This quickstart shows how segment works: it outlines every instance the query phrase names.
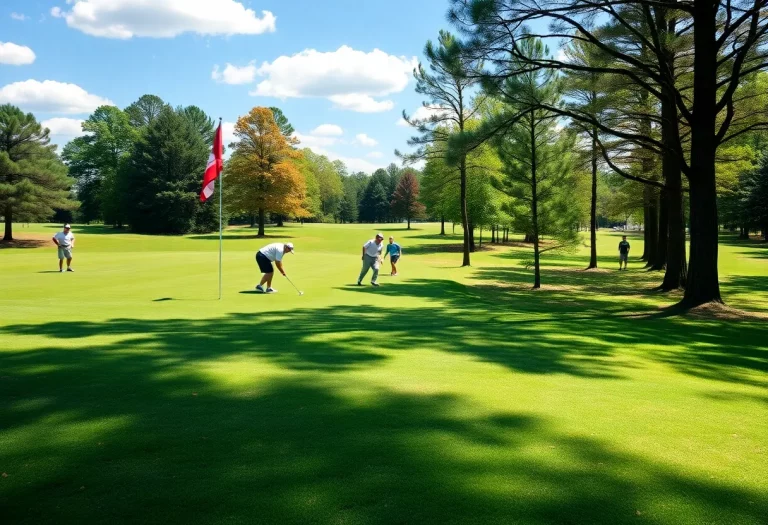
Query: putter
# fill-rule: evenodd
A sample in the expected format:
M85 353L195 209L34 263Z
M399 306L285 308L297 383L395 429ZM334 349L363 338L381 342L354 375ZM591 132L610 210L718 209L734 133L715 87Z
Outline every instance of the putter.
M285 277L297 291L299 296L303 296L304 294L304 292L299 290L293 282L286 276Z

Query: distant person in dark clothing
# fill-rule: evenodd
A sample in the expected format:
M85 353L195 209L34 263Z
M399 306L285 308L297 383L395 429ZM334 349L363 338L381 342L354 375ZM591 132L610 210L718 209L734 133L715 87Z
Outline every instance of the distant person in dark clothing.
M627 266L630 249L630 244L627 240L627 236L623 236L622 240L619 244L619 270L622 271L622 262L623 264L623 269L627 271Z

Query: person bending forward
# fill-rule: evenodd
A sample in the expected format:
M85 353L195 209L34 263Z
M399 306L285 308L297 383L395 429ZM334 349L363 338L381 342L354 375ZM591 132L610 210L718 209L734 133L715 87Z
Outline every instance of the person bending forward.
M272 288L272 282L274 275L274 270L272 263L274 262L282 275L286 277L282 262L283 256L287 253L293 253L294 247L292 243L272 243L260 249L256 255L256 261L263 275L260 283L256 286L256 290L263 293L277 293L276 289ZM263 287L266 283L266 289Z
M362 250L362 269L358 279L357 285L361 287L363 279L371 268L373 271L371 283L374 286L379 286L377 281L381 260L383 233L378 233L375 238L370 240L363 245Z

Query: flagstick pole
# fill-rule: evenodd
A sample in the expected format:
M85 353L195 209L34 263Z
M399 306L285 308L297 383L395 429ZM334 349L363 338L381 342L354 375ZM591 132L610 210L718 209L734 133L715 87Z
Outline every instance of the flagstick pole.
M222 300L222 263L223 241L223 228L222 224L223 220L222 218L223 212L223 169L219 176L219 210L220 214L219 221L219 292L219 300ZM220 117L220 127L222 120Z

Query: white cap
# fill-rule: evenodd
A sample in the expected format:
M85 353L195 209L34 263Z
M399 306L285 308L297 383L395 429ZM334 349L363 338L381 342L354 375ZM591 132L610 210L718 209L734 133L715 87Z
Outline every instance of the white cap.
M63 228L66 229L71 229L71 228L70 224L65 224Z
M285 243L285 247L286 247L292 252L294 252L294 247L293 243L288 242L290 243Z
M383 239L384 239L384 235L380 232L376 234L376 237Z

